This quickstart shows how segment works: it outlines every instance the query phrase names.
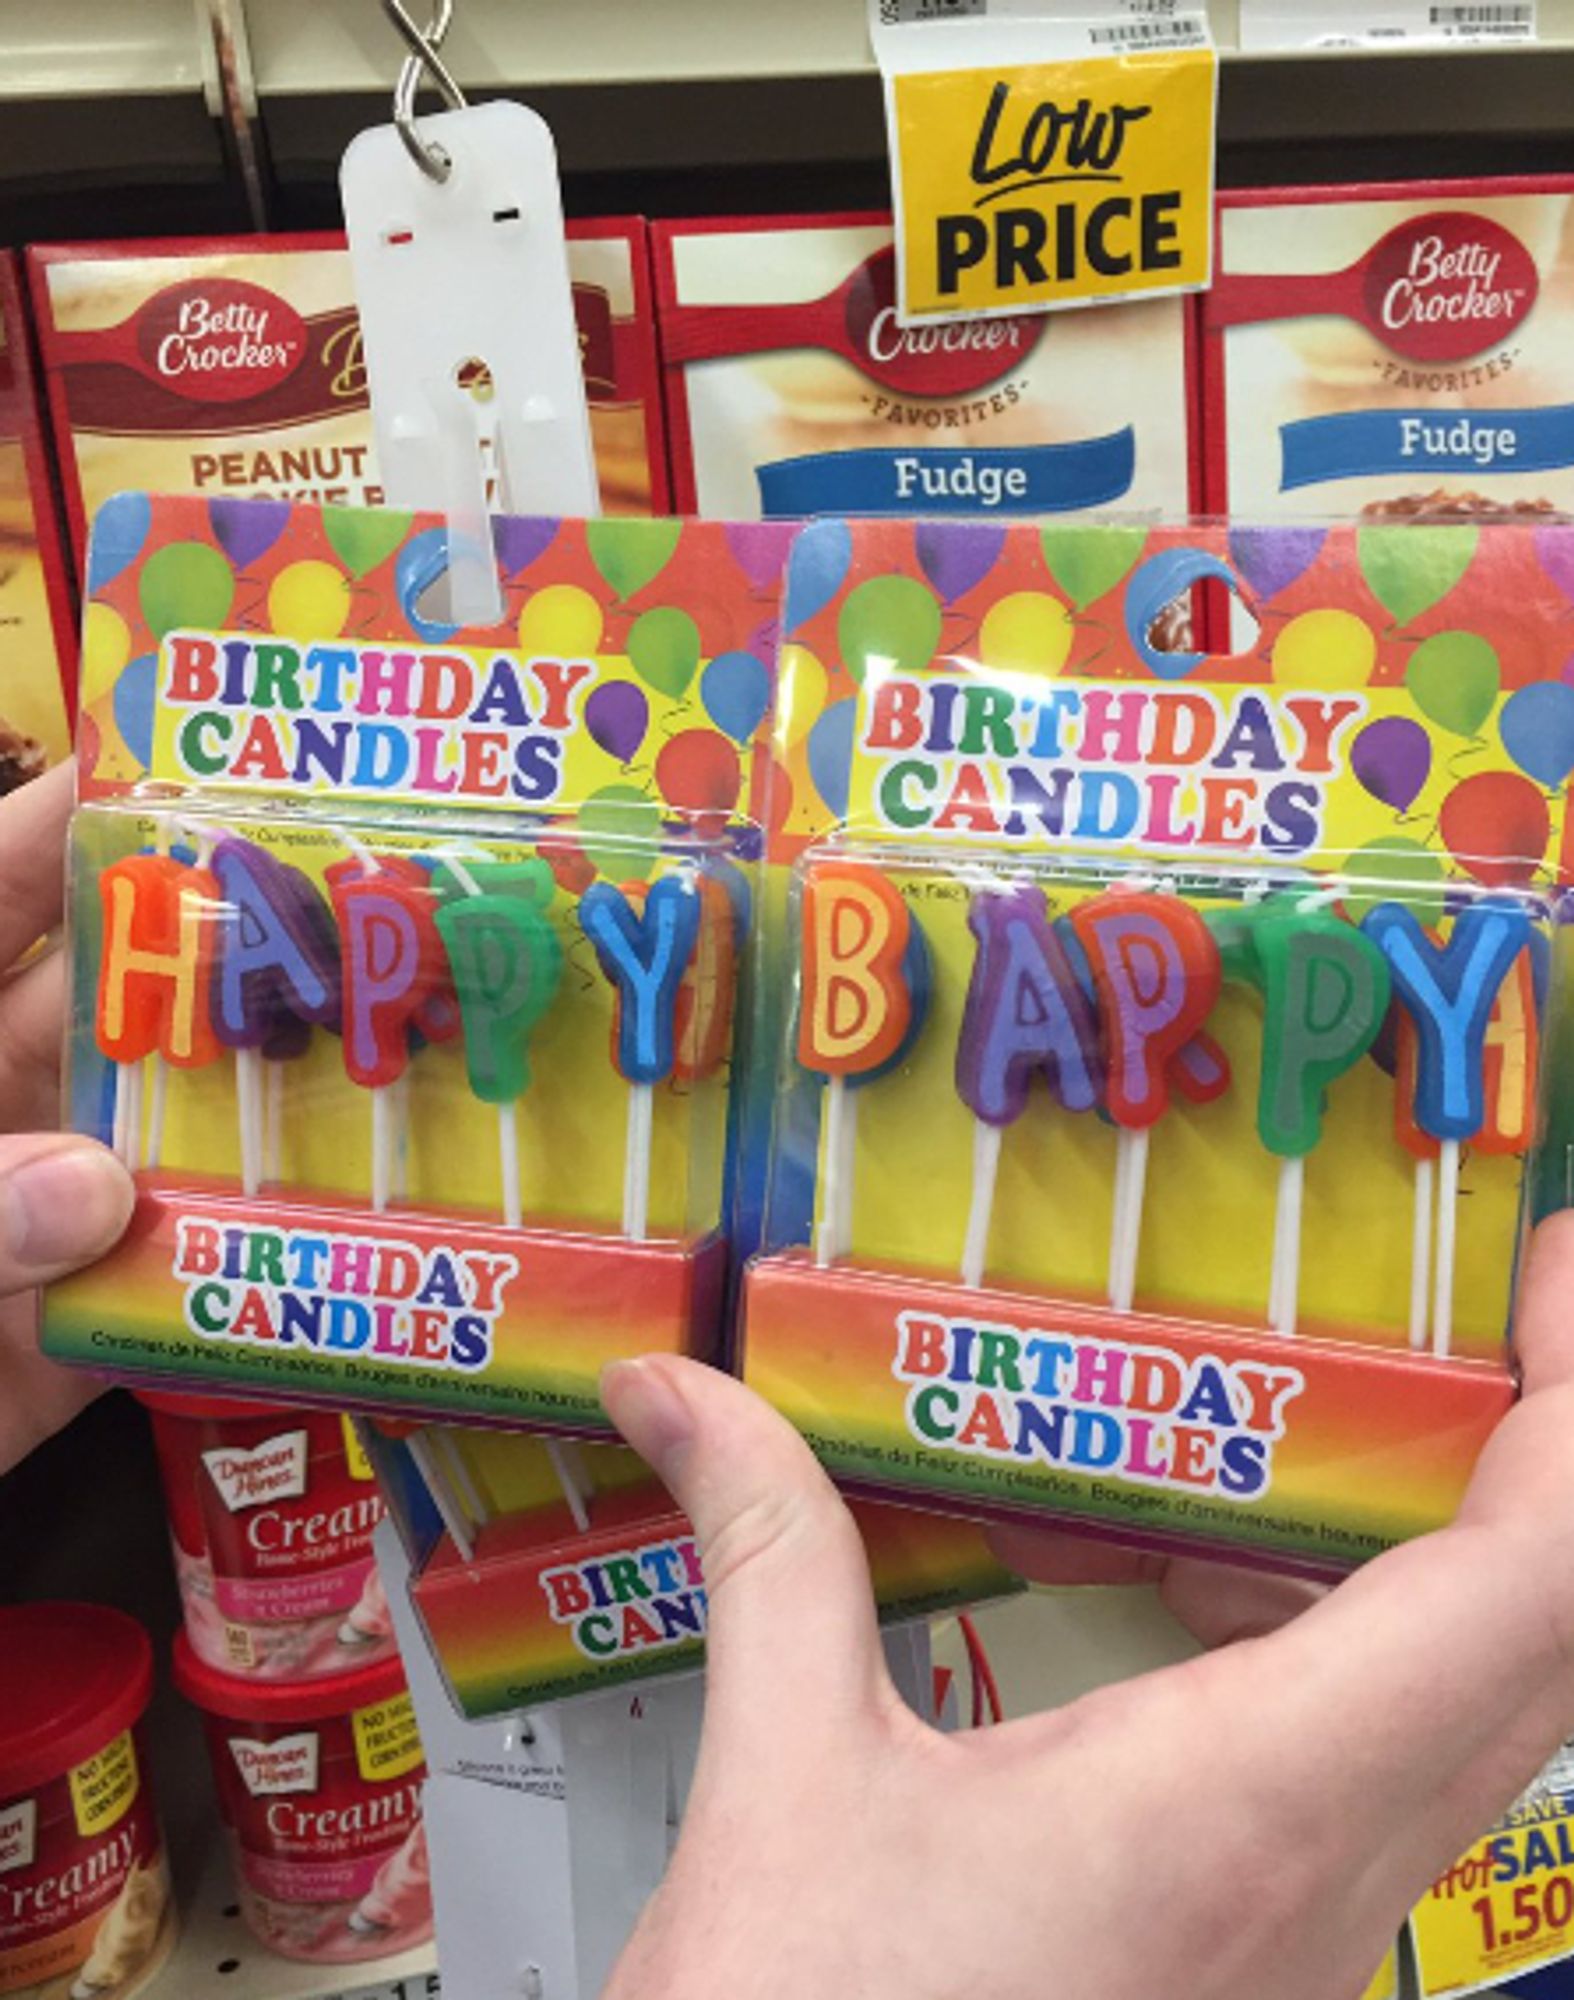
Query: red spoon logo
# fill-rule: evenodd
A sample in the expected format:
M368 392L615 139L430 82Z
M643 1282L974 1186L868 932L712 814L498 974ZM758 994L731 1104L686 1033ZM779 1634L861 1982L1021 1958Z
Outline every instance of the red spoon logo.
M244 280L216 277L172 285L151 298L135 320L135 351L143 371L189 399L223 404L249 400L291 375L307 355L309 331L293 307L273 293Z
M1400 355L1422 361L1447 362L1465 360L1498 345L1521 324L1536 300L1540 278L1530 252L1503 226L1482 216L1457 212L1428 215L1391 232L1375 247L1366 272L1364 294L1367 322L1375 334Z
M1396 355L1421 363L1447 364L1465 361L1500 346L1524 321L1538 298L1539 276L1531 251L1500 223L1466 211L1440 211L1397 224L1346 270L1322 273L1228 273L1218 281L1206 305L1207 322L1212 329L1309 317L1342 316L1357 321Z
M895 308L895 255L884 247L851 272L835 290L814 301L795 305L689 306L669 308L664 317L663 350L669 365L814 346L845 358L867 378L895 393L937 398L982 391L1028 359L1046 329L1045 315L1025 315L979 318L905 328L897 323Z

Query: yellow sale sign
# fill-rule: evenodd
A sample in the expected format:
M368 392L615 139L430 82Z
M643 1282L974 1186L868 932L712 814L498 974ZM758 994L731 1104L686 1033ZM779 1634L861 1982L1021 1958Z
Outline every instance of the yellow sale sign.
M1574 1795L1556 1792L1519 1808L1439 1878L1411 1916L1422 1993L1430 2000L1471 1991L1574 1953Z
M891 70L887 85L900 271L899 305L904 320L1044 310L1085 302L1201 288L1210 281L1217 58L1211 46L946 70Z

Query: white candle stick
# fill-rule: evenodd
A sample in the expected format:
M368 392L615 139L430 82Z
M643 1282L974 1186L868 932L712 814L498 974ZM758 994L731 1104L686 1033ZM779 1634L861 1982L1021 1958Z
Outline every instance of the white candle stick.
M374 1212L383 1212L388 1208L391 1194L393 1146L392 1129L392 1108L389 1102L390 1091L387 1085L371 1089L372 1129L372 1205Z
M450 1429L439 1427L433 1433L443 1458L446 1462L468 1517L479 1527L485 1525L490 1516L490 1510L481 1494L459 1440Z
M263 1111L262 1058L257 1048L240 1046L235 1053L235 1074L241 1160L241 1181L243 1193L249 1197L258 1194L262 1182L263 1150Z
M622 1228L625 1237L634 1242L647 1241L653 1126L654 1091L652 1084L635 1082L629 1085Z
M1002 1128L980 1118L973 1120L973 1157L970 1205L961 1266L961 1282L970 1289L981 1287L987 1265L988 1247L1003 1138Z
M1432 1352L1439 1357L1447 1357L1451 1352L1459 1187L1460 1143L1457 1139L1443 1139L1439 1146L1435 1281L1432 1336Z
M1428 1342L1432 1251L1432 1216L1435 1194L1435 1167L1431 1158L1417 1158L1414 1167L1414 1207L1409 1322L1409 1344L1413 1351L1424 1351Z
M115 1064L114 1149L129 1171L136 1171L140 1165L143 1090L142 1081L142 1063Z
M1275 1222L1272 1275L1270 1288L1269 1317L1273 1331L1286 1336L1294 1335L1297 1326L1305 1156L1292 1156L1281 1159Z
M1122 1127L1118 1137L1114 1226L1109 1286L1111 1307L1125 1314L1133 1309L1145 1197L1150 1135L1150 1128L1130 1129Z
M570 1447L561 1441L548 1438L546 1442L547 1453L577 1529L582 1533L589 1531L590 1521L586 1491L582 1490L579 1467L570 1459Z
M850 1243L856 1149L857 1094L842 1076L834 1074L827 1079L824 1107L825 1128L823 1181L820 1218L816 1236L816 1264L823 1269L846 1253Z
M465 1514L461 1497L451 1483L448 1472L439 1462L430 1433L417 1431L410 1434L406 1441L412 1459L456 1548L466 1562L474 1560L475 1546L470 1523Z

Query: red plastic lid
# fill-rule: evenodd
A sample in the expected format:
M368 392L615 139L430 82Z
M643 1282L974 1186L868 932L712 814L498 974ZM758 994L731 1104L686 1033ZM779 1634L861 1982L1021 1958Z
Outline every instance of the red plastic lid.
M91 1758L141 1718L153 1691L153 1653L147 1634L132 1618L111 1608L84 1603L46 1602L0 1606L0 1800L14 1799Z
M164 1391L137 1390L136 1399L156 1414L196 1420L264 1420L278 1415L301 1416L326 1413L269 1401L254 1401L211 1398Z
M241 1722L284 1724L325 1720L386 1701L406 1691L406 1676L398 1655L345 1673L300 1683L282 1683L227 1675L200 1660L183 1631L174 1640L173 1679L181 1694L205 1712Z

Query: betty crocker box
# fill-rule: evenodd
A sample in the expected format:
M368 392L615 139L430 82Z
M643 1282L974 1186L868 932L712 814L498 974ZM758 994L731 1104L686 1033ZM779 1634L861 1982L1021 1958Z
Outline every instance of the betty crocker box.
M1203 301L1204 503L1209 513L1263 520L1303 517L1475 519L1508 516L1541 517L1574 508L1574 238L1570 224L1574 180L1562 178L1239 192L1221 197L1216 285Z
M278 497L375 506L382 502L349 260L340 235L34 246L27 255L74 547L83 546L87 522L111 494L130 489L197 493L210 498ZM665 512L667 492L644 223L637 219L569 223L568 253L604 512L642 515Z
M865 214L656 223L651 231L676 507L719 518L797 518L817 514L1040 515L1084 511L1183 517L1192 505L1187 311L1181 299L904 329L896 323L890 217Z
M54 503L49 483L27 343L18 268L13 257L0 254L0 794L10 790L67 751L68 728L61 662L74 656L73 619Z

